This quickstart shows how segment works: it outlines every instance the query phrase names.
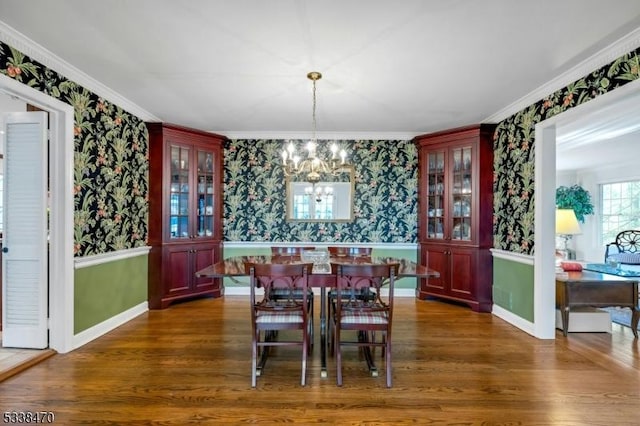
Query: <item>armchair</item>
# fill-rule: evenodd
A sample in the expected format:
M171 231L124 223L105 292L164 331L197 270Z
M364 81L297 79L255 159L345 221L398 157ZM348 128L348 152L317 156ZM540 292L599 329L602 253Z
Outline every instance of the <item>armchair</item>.
M632 265L640 265L640 230L626 230L617 234L614 242L606 244L604 259L606 264L609 260L613 260L619 264Z

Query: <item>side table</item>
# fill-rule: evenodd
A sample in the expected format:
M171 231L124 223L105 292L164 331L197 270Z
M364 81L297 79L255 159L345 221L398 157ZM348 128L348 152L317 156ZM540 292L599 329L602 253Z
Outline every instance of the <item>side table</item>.
M569 314L572 307L584 306L599 307L609 307L613 306L628 307L632 309L631 327L635 338L638 338L637 326L640 319L640 311L638 307L638 280L584 270L579 272L568 272L556 274L556 308L560 309L563 327L563 335L567 336L569 325Z

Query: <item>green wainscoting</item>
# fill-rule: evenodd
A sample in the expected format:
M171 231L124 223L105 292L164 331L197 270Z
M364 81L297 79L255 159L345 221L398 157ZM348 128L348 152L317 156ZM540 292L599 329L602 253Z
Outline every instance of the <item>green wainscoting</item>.
M395 248L388 246L383 247L377 247L373 249L373 256L404 258L415 262L417 258L417 248L406 248L406 245L399 248ZM268 246L253 247L224 247L224 258L237 256L256 255L270 255L270 249ZM250 285L247 277L235 277L233 278L224 278L224 287L241 287ZM396 289L416 289L417 278L403 278L395 282ZM327 243L319 243L318 248L328 247ZM278 245L276 242L274 245Z
M530 264L499 258L494 256L493 261L493 300L494 304L499 306L526 320L534 322L534 266Z
M145 254L101 264L79 268L75 270L74 319L74 334L77 334L148 300L147 278L148 264L148 256Z

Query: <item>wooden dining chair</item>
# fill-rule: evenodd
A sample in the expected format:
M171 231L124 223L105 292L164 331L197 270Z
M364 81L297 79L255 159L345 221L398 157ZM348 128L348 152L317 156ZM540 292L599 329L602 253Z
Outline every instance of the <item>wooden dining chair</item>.
M340 264L332 263L332 269L336 276L336 296L333 300L333 312L330 322L333 337L332 346L336 355L337 385L342 386L343 379L342 374L343 355L342 347L347 346L359 347L363 351L369 368L372 373L376 372L374 363L373 348L381 347L382 356L385 360L386 380L387 387L392 387L392 370L391 365L393 302L394 284L399 264ZM368 289L375 295L373 299L359 297L363 289ZM386 286L389 292L384 295L380 290Z
M372 253L372 247L348 246L329 246L328 249L331 257L336 258L370 258ZM330 289L327 293L327 314L330 319L332 314L331 311L336 294L335 289ZM363 288L358 296L362 298L370 298L373 297L369 288ZM329 339L331 339L331 330L329 330Z
M271 255L274 256L297 257L301 255L303 251L311 250L315 250L315 247L299 246L271 246ZM314 294L312 288L309 286L307 300L308 298L310 317L309 326L310 344L310 348L313 348L314 334ZM276 300L287 296L286 292L282 289L275 288L272 291L271 297ZM295 297L300 297L300 295L296 293ZM307 272L311 273L311 269Z
M306 370L309 342L308 326L309 320L308 299L308 276L313 264L267 264L245 263L245 269L250 277L250 288L252 339L252 387L256 387L257 377L261 375L265 365L270 348L274 346L285 346L298 345L302 347L301 385L306 386ZM288 338L283 341L278 333L282 330L301 330L301 339ZM270 296L274 289L283 290L288 296L275 299ZM256 288L263 288L264 292L261 296L256 292Z

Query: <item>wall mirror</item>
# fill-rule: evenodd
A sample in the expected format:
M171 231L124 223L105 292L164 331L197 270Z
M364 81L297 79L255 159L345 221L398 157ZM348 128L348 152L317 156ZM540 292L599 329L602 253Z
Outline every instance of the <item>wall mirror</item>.
M340 172L334 175L330 174L322 175L319 182L314 185L304 180L304 176L287 176L286 185L287 220L301 222L348 222L353 221L353 201L355 181L353 167L344 167Z

